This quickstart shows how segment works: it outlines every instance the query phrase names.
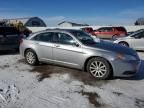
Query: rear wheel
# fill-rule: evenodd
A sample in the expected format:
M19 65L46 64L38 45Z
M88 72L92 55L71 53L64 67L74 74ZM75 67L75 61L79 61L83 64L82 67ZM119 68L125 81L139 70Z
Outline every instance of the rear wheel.
M33 50L30 49L26 51L25 56L26 62L31 65L37 65L38 63L37 55L36 54Z
M87 67L87 71L94 77L98 80L100 80L109 79L111 75L111 68L108 62L104 59L99 57L97 57L90 59L88 62Z

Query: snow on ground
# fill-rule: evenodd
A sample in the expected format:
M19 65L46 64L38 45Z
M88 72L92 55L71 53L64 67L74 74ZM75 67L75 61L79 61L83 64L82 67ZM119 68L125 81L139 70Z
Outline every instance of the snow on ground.
M36 67L32 67L28 65L22 60L20 55L16 54L2 54L0 57L0 108L96 108L135 108L144 108L144 91L143 93L144 85L144 60L142 62L139 73L135 77L131 78L117 78L112 80L106 81L97 81L92 79L88 76L89 74L78 70L70 69L65 68L56 66L44 65ZM141 58L144 59L144 52L139 53Z

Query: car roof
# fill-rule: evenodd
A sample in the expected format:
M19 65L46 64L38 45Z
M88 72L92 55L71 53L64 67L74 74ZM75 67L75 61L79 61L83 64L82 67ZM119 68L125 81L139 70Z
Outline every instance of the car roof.
M58 31L82 31L79 29L65 29L57 28L55 29L46 29L46 31L51 31L49 30L55 31L53 30Z
M41 33L52 32L59 32L70 33L71 34L73 32L80 31L84 32L82 30L78 29L59 29L55 28L57 29L48 29L41 31L35 32L33 33L28 37L25 39L30 39L34 36Z
M47 29L42 31L34 32L37 33L50 32L70 32L68 33L78 31L83 31L79 29L61 29L57 28L55 29Z
M122 26L108 26L106 27L99 27L102 28L126 28Z

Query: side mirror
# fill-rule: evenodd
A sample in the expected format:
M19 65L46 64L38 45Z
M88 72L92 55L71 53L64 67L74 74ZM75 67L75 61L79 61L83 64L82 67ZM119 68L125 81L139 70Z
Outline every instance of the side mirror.
M71 45L72 45L76 47L79 47L80 46L76 41L72 40L70 41Z

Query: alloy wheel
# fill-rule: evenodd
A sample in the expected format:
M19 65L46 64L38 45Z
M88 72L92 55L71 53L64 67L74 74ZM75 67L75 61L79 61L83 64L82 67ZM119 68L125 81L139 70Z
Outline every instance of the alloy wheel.
M91 63L90 66L90 73L95 77L100 78L104 76L107 72L107 70L106 66L103 62L99 61L95 61Z
M36 60L36 58L34 53L29 51L28 53L27 51L26 58L27 62L30 64L34 64L34 63Z

